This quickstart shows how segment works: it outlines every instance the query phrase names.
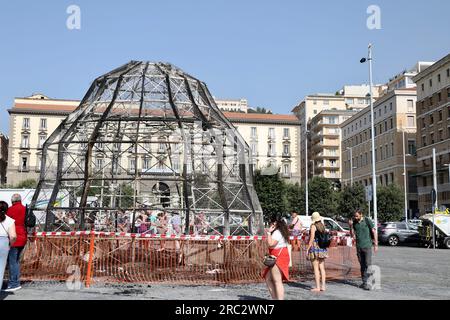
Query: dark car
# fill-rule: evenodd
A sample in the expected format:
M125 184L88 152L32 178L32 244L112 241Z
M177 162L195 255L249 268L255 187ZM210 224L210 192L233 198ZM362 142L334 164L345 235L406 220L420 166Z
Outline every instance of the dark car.
M378 229L378 234L379 242L385 244L392 246L396 246L402 243L418 243L420 240L419 232L417 226L412 224L408 224L404 222L390 222L386 223L382 223Z

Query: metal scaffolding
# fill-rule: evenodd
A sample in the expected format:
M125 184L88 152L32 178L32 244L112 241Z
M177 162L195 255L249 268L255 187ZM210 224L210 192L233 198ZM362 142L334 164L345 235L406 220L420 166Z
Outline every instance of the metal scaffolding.
M124 216L128 216L133 228L137 218L143 210L164 211L171 215L179 214L183 224L183 232L188 235L200 224L203 233L229 235L250 235L261 234L263 225L262 212L253 184L253 170L249 155L249 147L234 127L217 107L206 85L202 82L170 64L133 61L96 79L76 110L67 117L43 145L40 179L31 206L41 223L41 228L47 231L74 230L117 231L118 224Z

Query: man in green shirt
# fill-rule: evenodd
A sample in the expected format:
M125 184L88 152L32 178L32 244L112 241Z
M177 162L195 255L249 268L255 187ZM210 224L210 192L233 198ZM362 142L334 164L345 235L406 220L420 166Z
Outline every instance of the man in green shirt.
M356 238L357 255L361 268L361 275L363 283L361 287L367 290L371 290L367 283L369 276L368 269L372 264L372 247L375 254L378 249L378 244L377 233L373 222L368 218L364 216L361 210L357 210L355 213L352 221L350 221L351 226L350 231L352 237Z

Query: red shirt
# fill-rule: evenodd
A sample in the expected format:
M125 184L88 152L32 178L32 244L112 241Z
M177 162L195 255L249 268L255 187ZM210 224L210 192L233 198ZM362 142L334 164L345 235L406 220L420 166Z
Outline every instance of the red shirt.
M27 232L25 226L25 214L26 208L19 202L17 202L10 207L7 212L6 215L15 220L15 223L17 238L16 242L11 246L13 247L23 247L26 245L27 241Z

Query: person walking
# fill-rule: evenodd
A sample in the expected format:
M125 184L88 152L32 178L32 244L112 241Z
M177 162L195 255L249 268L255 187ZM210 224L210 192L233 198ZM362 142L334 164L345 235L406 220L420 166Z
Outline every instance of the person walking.
M5 215L8 209L8 205L5 201L0 201L0 289L2 288L3 282L4 273L6 266L10 249L10 246L16 241L17 235L16 237L15 221L11 218Z
M292 219L290 224L289 227L291 234L291 236L297 237L301 235L302 228L302 224L299 217L297 212L292 212L291 215Z
M361 270L362 285L360 287L366 290L371 290L371 288L368 284L369 275L368 270L372 263L372 247L375 254L378 250L378 244L377 233L374 224L370 218L364 216L363 212L361 210L357 210L354 214L353 219L349 221L350 227L350 232L352 237L356 239L357 255Z
M322 218L318 212L314 212L312 216L311 215L312 224L310 228L309 242L306 250L307 254L307 258L312 264L314 270L315 280L316 287L310 290L314 292L326 291L326 280L325 259L328 258L328 249L320 247L318 239L321 234L325 234L327 232L323 223Z
M290 259L288 250L289 234L288 227L284 220L277 216L273 216L270 221L270 228L266 230L266 237L269 248L269 254L277 259L275 263L272 267L266 267L263 271L262 275L266 282L270 294L273 300L284 300L284 290L283 281L289 281L289 267Z
M21 289L20 280L20 264L21 254L27 242L27 231L25 225L25 220L26 208L21 204L22 199L20 194L14 194L11 199L12 206L8 209L6 215L13 219L15 222L15 227L17 236L17 240L12 244L8 254L8 258L9 280L7 289L4 290L7 292L13 292Z

